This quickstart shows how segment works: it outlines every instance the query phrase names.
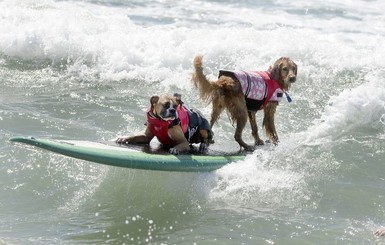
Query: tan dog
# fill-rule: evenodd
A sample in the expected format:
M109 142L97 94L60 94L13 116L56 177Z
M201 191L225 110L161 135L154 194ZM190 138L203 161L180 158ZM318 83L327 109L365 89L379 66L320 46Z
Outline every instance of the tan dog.
M207 120L196 110L191 109L184 106L178 94L172 95L165 94L158 96L156 95L151 97L150 102L150 107L146 114L147 114L147 126L145 132L140 135L121 137L116 140L116 143L123 144L149 144L151 140L155 137L167 148L169 148L169 153L174 154L178 154L184 152L189 152L191 143L200 143L199 151L204 152L207 148L213 134Z
M278 136L275 128L274 117L278 103L284 94L290 87L290 85L296 81L297 71L297 65L290 59L286 57L279 58L267 72L248 72L240 71L236 72L220 71L219 77L217 81L208 81L203 72L202 63L202 56L197 56L194 60L195 71L193 75L192 80L199 91L200 96L203 100L212 102L212 110L210 124L211 128L225 108L229 112L231 121L236 124L236 129L234 137L241 147L249 151L254 150L255 145L262 145L265 143L259 138L256 120L256 111L260 110L264 110L264 115L263 124L270 142L278 144ZM254 146L249 145L244 142L242 138L242 132L249 117L253 137L255 138ZM290 97L286 94L289 101Z

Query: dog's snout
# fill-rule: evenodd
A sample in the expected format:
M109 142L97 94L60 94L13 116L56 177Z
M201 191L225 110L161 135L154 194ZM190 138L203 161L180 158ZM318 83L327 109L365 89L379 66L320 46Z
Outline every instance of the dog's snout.
M289 76L289 81L290 83L294 83L296 81L296 77L295 76L291 76L290 78Z
M177 109L171 108L169 110L170 115L171 114L175 114L176 110Z

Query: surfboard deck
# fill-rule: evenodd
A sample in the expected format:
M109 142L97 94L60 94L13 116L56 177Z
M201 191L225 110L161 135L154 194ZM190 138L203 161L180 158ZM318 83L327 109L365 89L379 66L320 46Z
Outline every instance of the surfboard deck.
M236 161L243 160L246 156L241 153L232 153L229 155L219 151L209 151L209 155L186 154L174 155L159 151L152 151L149 147L121 146L101 143L88 141L63 140L47 139L40 139L32 137L12 137L9 141L22 143L40 148L63 155L75 158L93 162L112 166L136 169L168 171L193 172L208 172L218 169L227 164Z

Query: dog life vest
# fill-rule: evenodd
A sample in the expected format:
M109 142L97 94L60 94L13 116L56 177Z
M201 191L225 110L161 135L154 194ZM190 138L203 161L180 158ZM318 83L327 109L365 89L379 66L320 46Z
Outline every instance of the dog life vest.
M265 72L257 71L250 72L240 71L220 71L219 76L225 75L234 78L240 82L243 92L245 96L247 108L250 111L257 111L265 108L265 107L269 101L275 101L279 102L282 98L285 91L283 87L275 80L272 79L270 73L266 71Z
M207 121L200 113L186 107L180 104L177 108L177 119L165 121L161 119L156 117L151 113L150 108L147 112L147 124L151 133L158 139L160 143L167 147L172 147L176 144L170 137L168 133L169 128L176 125L180 125L185 136L188 141L190 141L190 138L200 129L205 129L209 131L209 134L212 138L212 133Z

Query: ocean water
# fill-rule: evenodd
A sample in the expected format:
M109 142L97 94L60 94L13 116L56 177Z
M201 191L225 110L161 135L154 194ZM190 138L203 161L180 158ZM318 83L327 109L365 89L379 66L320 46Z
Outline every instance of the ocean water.
M305 1L269 0L217 0L205 1L183 0L86 0L82 1L24 0L1 0L0 8L0 244L296 244L385 244L385 238L373 236L373 231L385 224L385 13L385 2L380 0ZM192 60L197 53L204 55L205 71L210 78L216 78L219 69L265 70L280 56L290 56L298 64L298 79L289 92L293 100L290 104L283 100L278 108L276 122L280 145L259 147L243 161L233 163L211 173L182 173L134 170L106 166L70 158L9 142L11 136L32 136L44 138L99 141L110 141L121 135L133 134L144 130L144 112L152 95L162 92L177 92L182 94L185 102L198 108L209 118L211 106L201 102L191 82ZM233 138L234 129L224 113L214 129L216 143L233 149L238 147ZM251 143L250 131L247 127L243 137ZM257 113L260 126L262 113Z

